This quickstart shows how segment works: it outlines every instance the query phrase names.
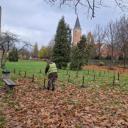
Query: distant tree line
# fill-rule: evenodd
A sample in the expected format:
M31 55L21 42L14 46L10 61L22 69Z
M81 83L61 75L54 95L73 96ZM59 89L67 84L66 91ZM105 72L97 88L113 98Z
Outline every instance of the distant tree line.
M125 16L121 17L118 21L114 22L113 21L109 22L107 26L104 29L99 25L98 24L94 32L94 38L95 42L97 42L98 53L96 57L98 59L99 59L103 58L101 54L102 52L102 47L103 45L101 44L105 44L108 51L106 58L107 59L111 60L111 65L113 65L116 59L117 60L123 60L124 68L126 65L127 60L128 62L128 17L127 19Z
M77 44L76 46L72 46L71 39L72 39L71 30L69 26L65 21L64 17L61 18L58 24L58 25L54 39L49 42L48 46L42 46L39 50L37 42L35 44L32 50L28 50L28 49L23 47L22 50L18 50L18 57L21 59L29 59L30 57L36 59L52 59L57 65L57 67L61 69L64 68L70 67L70 69L77 70L81 69L85 64L88 64L89 59L99 59L97 60L105 59L109 59L110 61L110 65L113 66L116 60L118 60L122 59L125 68L128 60L128 19L124 16L114 23L113 21L109 22L107 26L103 28L99 25L97 25L93 33L89 32L87 36L83 35L82 35L81 39ZM16 45L11 45L10 52L11 56L12 55L11 48L14 53L15 53L13 47ZM3 47L2 45L1 48ZM3 51L4 53L4 48Z

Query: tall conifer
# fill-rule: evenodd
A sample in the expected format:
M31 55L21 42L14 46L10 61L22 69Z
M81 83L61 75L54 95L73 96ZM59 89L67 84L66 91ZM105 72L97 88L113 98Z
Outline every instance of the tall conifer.
M53 53L52 57L53 61L57 64L57 67L61 69L61 68L65 67L64 68L68 65L67 64L70 60L70 53L71 37L71 31L69 27L65 22L64 17L61 17L63 18L59 21L55 37L55 44L53 48Z

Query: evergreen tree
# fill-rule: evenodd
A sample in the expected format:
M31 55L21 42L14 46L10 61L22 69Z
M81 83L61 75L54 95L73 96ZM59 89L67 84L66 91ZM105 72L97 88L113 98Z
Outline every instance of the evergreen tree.
M64 66L64 69L67 65L67 64L70 60L70 53L71 37L71 31L69 27L65 22L64 17L61 17L63 18L59 21L55 37L55 44L53 48L53 53L52 58L55 63L56 63L58 68L63 68Z
M79 61L81 57L80 55L79 48L77 46L73 46L75 47L72 47L71 52L71 58L70 69L74 70L79 69L80 69L80 66L79 62L81 61Z
M88 49L86 41L86 36L83 35L81 38L80 42L76 45L78 46L73 47L71 53L71 61L70 68L73 70L77 70L81 69L82 66L86 64L87 64L88 58Z
M72 34L71 30L68 24L67 26L67 37L68 43L71 47Z
M16 48L14 47L11 52L10 52L8 57L9 61L17 62L18 60L18 52Z
M33 49L32 55L34 58L38 58L38 44L36 42Z

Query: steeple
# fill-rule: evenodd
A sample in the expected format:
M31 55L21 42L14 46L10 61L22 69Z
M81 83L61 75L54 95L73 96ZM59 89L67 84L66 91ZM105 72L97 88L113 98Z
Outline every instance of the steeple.
M74 28L75 29L81 29L81 28L78 16L77 17L76 22Z
M81 38L81 28L78 16L77 17L76 21L73 31L73 44L74 46L77 45L77 42L78 44Z

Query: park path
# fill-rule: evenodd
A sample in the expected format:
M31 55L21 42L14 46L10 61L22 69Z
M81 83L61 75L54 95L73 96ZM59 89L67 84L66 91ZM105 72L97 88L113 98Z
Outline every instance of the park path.
M4 114L6 118L6 123L5 127L8 128L107 128L105 127L112 128L118 127L123 128L128 128L128 93L117 89L112 90L108 87L97 88L95 87L81 88L71 85L62 86L58 83L56 90L54 92L50 91L44 90L39 86L38 82L32 83L31 80L26 79L22 80L22 79L17 81L18 85L15 89L13 94L8 97L3 94L3 98L7 104L5 108Z

